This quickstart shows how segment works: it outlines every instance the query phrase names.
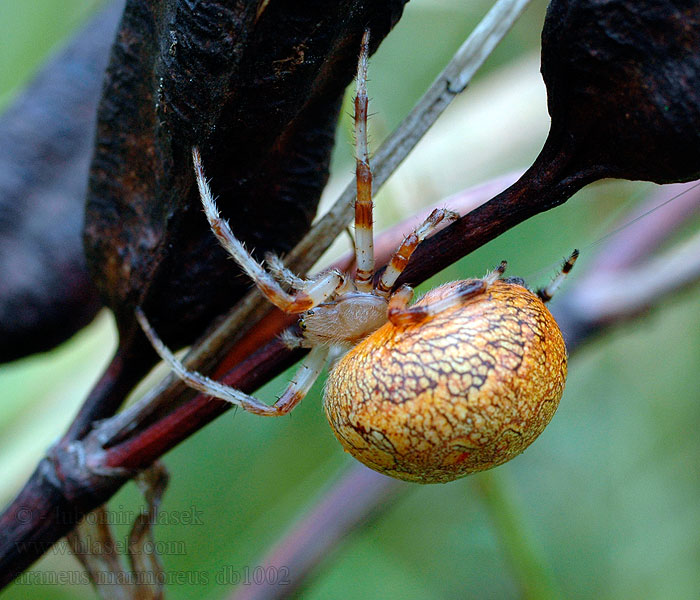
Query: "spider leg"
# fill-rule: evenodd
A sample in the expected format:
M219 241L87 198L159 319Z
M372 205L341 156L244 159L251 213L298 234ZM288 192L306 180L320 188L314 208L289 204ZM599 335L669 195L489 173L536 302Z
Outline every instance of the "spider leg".
M196 177L202 203L211 228L221 244L255 283L260 290L275 306L288 313L300 313L322 303L344 284L345 276L338 271L330 271L322 274L313 280L301 290L294 294L287 293L269 272L265 270L246 250L241 242L236 238L226 220L221 218L205 176L198 147L193 147L192 151Z
M362 40L356 82L355 113L354 117L355 125L356 151L356 180L357 192L355 206L355 252L357 268L355 278L357 289L362 292L369 292L372 288L372 279L374 275L374 261L372 199L372 175L370 166L367 139L367 124L368 100L366 87L369 46L369 30L366 28Z
M289 285L292 289L299 290L304 289L305 285L311 280L298 276L285 266L281 258L275 254L270 252L265 255L265 260L269 273L277 280L283 284Z
M296 372L292 380L282 395L273 406L275 410L275 415L281 415L286 414L292 410L306 395L319 376L326 362L329 352L328 347L322 346L316 346L309 353Z
M396 326L405 326L419 323L426 319L454 306L458 305L468 299L486 292L490 286L504 273L507 264L504 260L499 267L481 279L470 280L455 289L453 293L446 297L428 304L408 306L414 292L408 285L403 285L391 295L388 305L388 320Z
M288 285L298 292L317 289L313 285L328 277L328 272L323 272L315 275L309 278L300 277L296 275L284 265L281 259L271 252L266 255L266 261L270 274L283 285ZM340 275L341 280L334 291L337 294L355 290L353 281L338 271L331 271Z
M453 221L458 219L459 215L455 212L444 209L434 209L423 223L407 236L392 257L376 287L376 291L381 295L385 297L389 295L391 289L406 266L412 254L419 244L443 221Z
M328 353L328 349L320 346L313 349L302 363L293 379L283 394L274 405L268 405L249 395L236 389L217 382L198 372L189 370L173 354L161 340L150 325L142 310L138 307L135 314L144 332L159 355L170 367L174 373L190 387L207 395L230 403L239 406L248 412L264 416L280 416L288 413L301 401L319 375L325 363Z
M579 251L575 249L570 256L564 263L559 273L551 282L548 286L538 289L536 293L541 300L545 303L550 301L573 267L579 255Z

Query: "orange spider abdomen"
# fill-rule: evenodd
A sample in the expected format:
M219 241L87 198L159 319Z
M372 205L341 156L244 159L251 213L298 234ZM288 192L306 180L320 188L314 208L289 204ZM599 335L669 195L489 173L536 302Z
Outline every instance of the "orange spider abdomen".
M553 416L563 392L567 369L566 349L557 323L537 296L520 285L498 279L485 292L414 325L398 327L388 322L348 352L331 371L325 390L324 407L334 433L348 452L366 465L382 473L402 479L422 483L447 482L474 472L497 466L520 454L543 430ZM450 294L466 282L454 282L432 290L417 303L427 305Z

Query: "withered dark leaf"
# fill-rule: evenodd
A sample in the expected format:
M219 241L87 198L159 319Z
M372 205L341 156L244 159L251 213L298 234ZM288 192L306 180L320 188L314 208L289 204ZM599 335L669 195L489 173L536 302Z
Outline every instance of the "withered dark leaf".
M554 0L549 7L542 35L542 72L547 88L552 125L550 137L570 154L573 165L580 171L595 171L601 176L648 180L663 183L692 180L700 177L700 3L694 0Z

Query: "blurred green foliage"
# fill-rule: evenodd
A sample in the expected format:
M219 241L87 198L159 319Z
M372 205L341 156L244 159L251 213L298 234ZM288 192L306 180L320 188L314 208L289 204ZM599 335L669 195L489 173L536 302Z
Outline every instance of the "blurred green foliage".
M61 44L62 40L71 34L96 7L100 5L100 0L32 0L28 2L18 2L11 0L0 0L0 107L4 107L11 99L14 92L27 81L54 48Z
M303 598L514 598L679 599L700 597L700 463L700 437L694 434L700 422L700 308L696 286L639 318L591 342L572 359L568 384L560 409L547 430L523 456L493 471L441 486L409 485L402 499L351 536L326 561L303 592ZM167 515L195 511L202 524L158 526L155 536L169 548L164 557L166 571L185 573L191 583L168 587L169 599L225 598L231 587L217 583L217 574L243 573L258 566L261 555L351 462L333 438L320 407L321 382L291 416L271 421L233 410L164 457L173 477L162 508ZM545 3L536 1L446 118L450 125L425 141L378 198L380 225L491 175L530 164L546 135L546 107L535 60ZM0 367L0 477L3 501L9 500L33 468L42 451L59 435L108 359L114 343L113 326L106 315L55 352ZM415 0L370 64L373 146L399 122L491 3L486 1ZM533 285L546 281L558 260L574 247L586 248L609 230L610 216L626 209L639 194L637 186L618 182L591 186L565 205L524 223L445 271L431 283L480 274L507 257L510 272L531 277ZM14 90L97 3L83 0L0 1L0 103L6 102ZM11 586L3 598L91 598L95 595L88 585ZM351 174L348 119L341 124L331 189L337 189ZM81 570L60 544L31 569L34 574ZM131 483L109 503L114 514L135 513L143 501ZM482 114L502 97L515 98L506 110L465 130L459 125L472 114ZM292 375L287 373L258 392L263 400L271 402ZM498 156L476 170L482 151ZM448 161L441 153L447 147L456 149ZM506 121L506 133L490 134ZM118 536L126 536L127 526L118 525Z

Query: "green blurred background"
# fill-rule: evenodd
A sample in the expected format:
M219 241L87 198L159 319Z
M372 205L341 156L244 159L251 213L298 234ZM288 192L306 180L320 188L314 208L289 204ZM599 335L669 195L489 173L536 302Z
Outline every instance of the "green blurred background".
M301 595L305 598L521 598L527 585L536 590L528 597L681 599L700 597L700 436L695 434L700 422L700 310L697 285L641 317L589 343L572 358L566 392L554 421L525 455L493 471L442 486L407 485L404 495L365 527L354 532L320 567ZM291 416L274 421L232 411L164 457L172 478L162 509L173 514L195 508L202 524L158 526L156 538L171 545L164 559L167 572L188 572L195 583L168 587L168 598L225 598L232 590L216 583L216 574L226 567L235 572L256 568L264 551L352 464L328 429L321 407L320 382ZM536 0L462 97L455 103L378 196L378 229L459 190L499 174L529 165L543 143L548 125L544 89L539 76L538 45L546 2ZM104 312L86 329L57 350L0 367L0 501L9 502L51 442L60 435L115 349L112 318ZM413 0L393 33L386 40L370 64L371 129L374 148L395 127L491 4L482 0ZM547 281L559 259L574 247L585 248L578 271L598 249L588 247L612 228L613 219L631 208L652 185L608 182L590 186L563 206L527 222L443 272L430 283L478 275L507 257L510 271L537 285ZM4 107L38 67L100 3L86 0L0 0L0 106ZM343 117L325 206L352 176L351 122ZM13 585L2 598L93 598L89 585ZM31 568L33 572L78 571L79 566L62 545ZM133 483L128 485L110 502L110 510L135 512L143 502ZM257 393L269 403L292 376L288 372ZM342 239L329 256L348 250Z

